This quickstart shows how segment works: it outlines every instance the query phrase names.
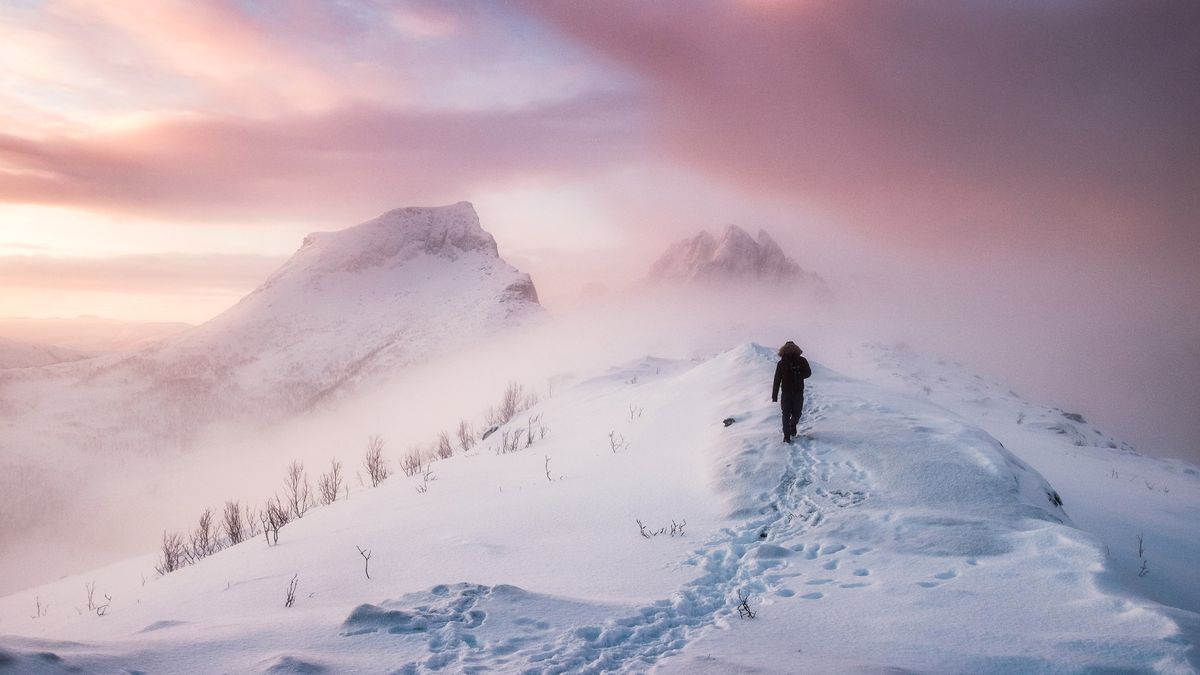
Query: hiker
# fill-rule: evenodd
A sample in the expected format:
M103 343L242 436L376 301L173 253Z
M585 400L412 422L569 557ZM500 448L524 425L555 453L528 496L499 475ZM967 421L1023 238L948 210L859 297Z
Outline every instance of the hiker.
M804 380L812 375L810 366L801 349L793 341L787 341L778 351L780 359L777 365L772 390L772 402L781 402L782 414L782 425L785 443L790 443L797 434L797 426L803 410L804 396Z

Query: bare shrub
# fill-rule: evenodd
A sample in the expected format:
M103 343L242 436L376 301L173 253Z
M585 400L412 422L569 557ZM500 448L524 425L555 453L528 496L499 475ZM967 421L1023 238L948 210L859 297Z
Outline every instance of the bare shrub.
M523 386L514 381L510 381L507 386L502 396L500 404L497 412L499 416L501 423L507 423L519 412L521 403L524 396L524 391Z
M628 448L629 445L623 435L619 434L614 431L610 431L609 436L611 450L614 454L622 451Z
M413 447L401 460L400 467L405 476L411 477L422 471L423 464L421 453L419 448Z
M541 420L541 414L527 419L526 440L525 447L529 447L537 440L543 439L548 430Z
M168 533L164 530L160 552L160 559L155 569L161 576L177 570L191 563L188 547L180 533Z
M342 464L336 459L332 459L330 471L321 475L318 481L318 487L322 503L327 505L333 503L337 498L343 482L342 471Z
M288 509L294 518L301 518L312 505L311 486L302 462L294 461L289 466L284 486L285 498Z
M464 419L460 421L457 431L457 437L460 447L463 452L467 452L475 443L475 437L473 429L469 422Z
M537 393L526 391L524 386L514 381L510 381L506 387L498 407L489 409L488 420L489 425L503 425L510 421L515 415L536 405L538 401Z
M238 501L226 501L223 511L223 515L222 522L226 538L230 546L238 544L248 538L248 535L246 523L243 519L243 511Z
M384 443L382 437L378 435L372 435L368 441L364 462L364 466L371 482L372 487L376 487L389 477L390 471L383 457L382 452Z
M521 439L526 430L520 428L512 430L506 428L501 430L500 435L500 445L496 450L496 454L507 454L517 452L521 447Z
M219 532L213 522L214 514L210 507L202 513L196 529L191 533L190 552L193 560L199 560L220 550Z
M243 521L245 528L244 540L248 540L257 536L261 531L261 525L259 517L259 511L247 502L243 507Z
M291 512L279 499L277 495L266 503L264 509L260 514L260 520L262 524L265 537L268 544L278 544L279 530L291 520Z
M750 607L748 604L749 594L744 594L738 591L739 603L737 607L740 617L744 619L751 619L755 618L756 614Z
M369 550L364 550L363 548L356 545L358 551L364 560L364 572L367 579L370 579L369 570L369 562L372 552Z
M295 594L298 587L298 574L295 574L289 584L285 600L285 607L289 608L293 606L295 599Z
M85 582L85 586L87 603L88 612L96 610L96 606L94 601L95 581L93 580L90 582Z
M416 491L421 494L427 493L429 489L429 483L437 479L433 473L432 468L427 464L422 473L422 484L416 487Z
M99 605L95 607L95 613L99 616L105 616L106 613L112 601L112 596L106 593L105 594L105 602L103 605Z
M436 443L435 450L436 456L440 459L446 459L453 456L454 451L449 434L444 431L439 433Z
M672 519L671 524L669 528L665 526L656 530L647 528L640 519L634 519L638 526L640 535L647 539L668 533L670 537L684 536L687 523L686 519L679 523Z

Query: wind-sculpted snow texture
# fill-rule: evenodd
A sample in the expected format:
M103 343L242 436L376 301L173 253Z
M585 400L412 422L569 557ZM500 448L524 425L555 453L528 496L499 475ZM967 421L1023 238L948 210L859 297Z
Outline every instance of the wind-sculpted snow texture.
M645 360L563 388L527 414L544 416L553 429L543 440L516 453L498 454L485 443L472 452L434 465L439 478L425 494L400 477L285 526L279 547L249 541L142 587L130 582L149 561L133 561L95 576L120 599L105 617L60 615L29 619L34 599L69 607L78 578L0 600L0 632L38 637L0 638L2 649L27 663L38 650L91 672L143 671L550 673L654 672L1082 672L1093 671L1194 672L1188 614L1117 592L1101 581L1109 564L1102 547L1053 501L1055 488L978 426L939 406L816 367L800 442L782 445L769 389L774 360L770 350L747 344L699 363ZM635 517L651 527L686 518L685 535L641 536ZM372 580L363 578L354 543L372 545ZM295 573L301 580L295 608L284 609L281 592ZM739 619L739 599L745 598L756 618ZM607 434L620 434L626 444L610 446Z
M960 414L996 438L1051 480L1079 527L1099 538L1108 553L1105 581L1129 592L1193 613L1200 612L1200 539L1197 535L1200 512L1200 469L1187 463L1141 456L1128 444L1104 432L1081 414L1029 403L1001 384L965 371L962 366L901 345L891 346L874 343L862 347L860 374ZM1138 555L1140 536L1144 553Z

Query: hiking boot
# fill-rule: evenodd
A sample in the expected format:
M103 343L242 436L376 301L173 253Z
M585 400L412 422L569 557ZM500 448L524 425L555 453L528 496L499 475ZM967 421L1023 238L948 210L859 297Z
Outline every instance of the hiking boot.
M789 444L793 443L792 442L792 437L789 435L785 433L784 436L784 443Z

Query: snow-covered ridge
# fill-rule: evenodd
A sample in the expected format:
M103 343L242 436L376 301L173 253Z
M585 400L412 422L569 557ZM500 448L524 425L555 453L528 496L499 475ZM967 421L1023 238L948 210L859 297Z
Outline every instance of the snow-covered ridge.
M756 239L736 225L729 225L719 238L706 231L672 244L651 266L648 277L653 282L755 281L794 284L803 283L827 291L825 283L820 277L804 270L796 262L789 258L765 230L760 230Z
M163 577L139 581L154 562L152 555L0 599L0 657L26 668L45 658L90 672L380 672L713 672L1052 672L1123 671L1190 672L1191 645L1179 622L1187 614L1127 596L1100 581L1112 564L1100 543L1076 527L1041 474L971 422L935 404L815 366L801 440L794 446L779 442L778 409L766 396L775 362L771 350L747 343L700 362L644 359L591 378L584 373L470 451L432 465L436 480L397 475L377 489L360 489L285 526L275 547L256 537ZM495 448L505 432L525 428L534 416L551 429L531 446L501 455ZM89 582L114 598L103 617L75 611ZM686 519L684 535L643 536L636 519L653 530ZM293 606L285 607L285 590L298 582ZM743 597L757 618L738 618ZM357 547L370 550L370 579Z

